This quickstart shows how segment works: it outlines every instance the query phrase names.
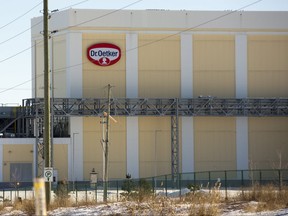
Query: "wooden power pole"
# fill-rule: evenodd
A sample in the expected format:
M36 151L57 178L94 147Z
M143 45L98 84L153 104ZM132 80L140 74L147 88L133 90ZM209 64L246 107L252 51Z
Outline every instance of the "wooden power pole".
M104 186L103 202L107 202L107 198L108 180L108 162L109 144L109 135L110 117L110 96L111 86L112 85L108 84L108 106L106 115L104 112L105 125L106 123L105 131L104 135L105 135L104 141L103 152L103 163L104 161L103 168L103 188Z
M52 163L51 162L51 132L50 101L50 79L49 58L49 51L48 40L49 42L48 21L49 17L48 10L48 0L44 0L43 3L43 25L44 31L43 29L44 45L44 159L45 161L44 166L47 167L51 167ZM50 204L51 188L51 183L49 182L45 182L46 207L47 206L48 208Z

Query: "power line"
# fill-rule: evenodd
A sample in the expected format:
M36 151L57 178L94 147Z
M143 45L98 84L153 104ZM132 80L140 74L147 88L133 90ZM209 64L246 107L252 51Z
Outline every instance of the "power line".
M59 9L59 11L65 10L70 8L84 3L89 1L90 0L86 0L79 2L66 7Z
M16 21L24 16L33 10L41 4L43 3L41 2L39 3L23 14L11 21L4 25L0 27L0 30L6 27Z
M180 34L184 32L192 31L193 30L202 26L220 19L224 17L228 16L251 6L259 3L264 0L258 0L256 1L251 3L235 10L230 11L227 13L222 15L206 21L197 25L183 30L173 34L171 34L165 37L149 42L137 47L126 50L125 54L126 53L132 51L136 49L151 45L152 44L162 41ZM66 67L55 69L54 72L61 71L61 70L79 66L88 63L88 61L86 62L68 66ZM74 26L68 27L71 28L80 25L81 25L84 23L90 22L90 21L104 17L106 14L96 18L83 22ZM113 14L111 13L113 12L109 13L107 14Z
M13 90L18 87L23 85L36 79L42 76L44 76L44 74L40 74L35 78L28 80L16 85L1 91L0 90L0 94L4 93L5 92ZM0 63L4 62L26 51L34 47L44 41L42 40L37 43L11 56L6 58L6 59L1 60ZM143 1L144 0L139 0L135 2L126 6L109 13L96 18L85 22L86 23L106 16L124 9L139 2ZM73 6L78 5L85 2L89 1L90 0L85 0L71 6ZM37 23L30 28L24 31L24 32L29 30L33 27L41 23L43 21L41 21ZM57 71L61 71L62 70L60 69L55 70ZM69 67L66 67L62 69L66 69ZM75 65L74 65L70 67L75 67ZM77 65L83 65L81 64L83 63L79 64ZM12 39L13 38L7 40L7 41ZM1 45L3 42L0 43L0 44ZM20 35L19 33L17 36ZM21 35L23 33L22 31ZM16 37L15 35L14 38ZM69 7L71 7L70 5ZM82 22L81 24L83 24Z
M94 20L99 19L112 14L116 12L120 11L133 5L142 1L144 0L139 0L137 1L132 3L121 8L108 13L103 15L90 20L88 20L82 23L78 24L74 26L68 27L70 28L90 22ZM23 50L13 55L2 60L0 60L0 63L4 62L24 52L35 46L35 45L30 46L30 47ZM30 28L24 31L25 32L29 30L33 27L41 23L43 21L41 21L37 23ZM78 4L83 3L90 0L85 0L73 5L80 5ZM5 41L0 43L0 45L7 41L11 40L11 38ZM12 37L14 38L23 33L24 32L20 33L16 36Z
M40 24L41 22L42 24L42 19L41 21L35 24L31 27L13 36L9 38L4 41L0 42L0 46L1 45L17 37L30 30L34 27Z
M214 18L197 25L178 32L159 39L151 42L149 42L140 46L138 46L129 50L126 50L126 53L139 48L151 45L152 44L159 42L166 39L180 34L184 32L187 32L209 23L220 19L242 10L251 6L259 3L264 0L259 0L247 5L235 10L230 11L230 12ZM122 8L106 14L95 18L70 27L69 28L75 27L82 24L87 23L94 20L98 19L116 12L126 8L129 6L126 6ZM86 64L88 61L86 62L68 66L67 67L59 68L52 71L54 72L60 72L64 70L65 69L71 68ZM30 79L32 80L27 81L12 87L6 90L0 91L0 94L7 91L11 90L27 83L28 82L30 82L35 79ZM33 46L29 48L24 50L17 54L1 61L0 62L0 63L14 57L15 56L33 47ZM130 6L139 2L144 0L140 0L130 4ZM44 75L39 75L42 76Z
M13 90L14 90L18 87L23 85L32 81L34 79L30 80L32 79L28 80L27 80L21 83L14 86L1 91L0 90L0 94L1 94L8 91Z
M30 30L34 27L40 24L41 22L42 24L42 20L40 21L29 28L25 30L21 31L23 32L18 33L15 35L1 42L0 41L0 45L1 45L21 35ZM42 2L38 4L31 9L29 11L22 15L5 25L1 27L0 28L0 29L5 27L12 23L21 18L25 15L27 14L42 3ZM86 1L82 1L66 7L59 9L59 10L60 11L70 8L74 6L82 4L90 0L84 0ZM54 10L56 11L54 12L58 11L58 10Z
M19 52L15 54L4 59L0 60L0 63L2 63L6 61L19 55L20 54L25 52L29 50L42 42L44 41L42 40L37 43L27 48L26 48Z
M257 4L264 0L258 0L254 2L248 5L247 5L235 10L233 10L227 13L209 20L197 25L178 32L159 39L157 40L152 41L144 44L140 46L134 47L136 48L131 48L130 50L126 50L126 52L127 52L143 47L148 46L150 45L161 41L175 36L185 32L191 31L202 26L215 21L223 18L239 11L244 10L244 9L256 4Z
M139 1L132 2L132 3L125 6L116 10L114 10L110 12L100 16L94 18L89 20L87 20L83 22L77 24L73 26L68 26L70 27L62 29L58 30L61 31L67 29L68 29L82 25L95 20L100 19L102 18L118 12L129 7L134 5L138 3L144 1L142 0L137 0Z

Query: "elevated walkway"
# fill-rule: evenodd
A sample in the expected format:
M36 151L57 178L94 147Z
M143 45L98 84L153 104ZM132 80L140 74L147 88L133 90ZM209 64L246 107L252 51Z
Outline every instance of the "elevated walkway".
M288 98L241 98L243 99L229 98L199 97L197 98L114 98L110 100L110 114L113 116L167 116L171 117L171 173L173 181L177 181L177 175L179 172L179 117L184 116L219 116L277 117L288 117ZM107 111L108 99L103 99L83 98L79 99L75 98L55 98L51 100L51 111L52 119L53 137L69 137L69 117L76 116L103 116L103 113ZM36 137L38 157L37 162L40 176L43 169L43 147L43 133L44 99L39 98L35 99L24 99L22 106L14 113L18 114L12 118L10 123L0 129L3 133L7 127L17 123L15 134L22 137Z
M120 116L193 116L253 116L257 117L262 116L288 116L288 98L247 98L241 99L205 97L197 98L173 98L169 99L147 98L117 98L111 99L111 115ZM51 100L51 104L54 116L102 116L104 111L106 111L108 102L107 99L90 99L56 98ZM27 99L23 101L23 107L22 114L24 118L34 118L37 116L43 116L44 112L44 99Z

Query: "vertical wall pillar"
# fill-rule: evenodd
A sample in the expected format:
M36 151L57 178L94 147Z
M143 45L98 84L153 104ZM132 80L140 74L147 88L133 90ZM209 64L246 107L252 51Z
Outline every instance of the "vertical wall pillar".
M237 170L244 170L249 169L249 158L248 139L248 117L237 117L236 122L236 147L237 155L236 153L237 161Z
M138 96L138 38L138 34L134 33L130 33L126 35L126 98L137 98ZM134 178L139 178L139 136L138 117L128 117L126 118L127 148L127 163L126 168L128 173Z
M3 151L3 144L1 139L3 138L0 138L0 182L4 181L3 180L3 156L4 158Z
M191 117L182 117L182 172L193 172L195 171L195 167L194 146L194 133L193 118Z
M66 64L67 68L66 69L66 78L67 82L66 95L67 98L82 98L82 33L68 32L66 38Z
M37 55L37 42L33 40L32 41L33 45L34 45L31 49L32 59L32 63L31 67L32 71L32 98L36 98L37 96L37 92L36 94L37 89L36 89L38 85L37 81L38 81L36 73L37 57L36 59Z
M248 94L248 77L247 79L248 74L247 51L247 34L237 34L235 39L236 73L236 98L247 98ZM237 168L238 170L249 169L249 150L248 145L249 147L248 134L248 117L236 117L236 146Z
M82 33L74 32L68 32L66 36L66 52L67 50L66 63L67 66L66 71L66 78L67 82L66 91L66 98L83 98L82 76L83 72L82 63ZM84 179L83 168L83 117L70 117L70 143L68 147L68 161L69 179L73 181L80 181Z
M137 98L138 96L138 47L138 35L135 33L131 33L126 35L126 97L129 98Z
M191 34L187 34L183 33L181 35L181 97L184 98L192 98L193 96L193 39Z
M134 178L139 178L139 143L138 124L138 117L127 117L127 173L132 174L130 175Z
M84 160L83 153L83 118L81 117L70 117L70 143L68 146L68 153L69 157L68 158L68 162L69 180L72 181L79 181L83 180L83 158Z
M193 98L193 38L191 34L183 33L181 35L181 98ZM194 136L193 117L182 117L182 172L194 172Z
M236 98L246 98L248 94L247 74L248 69L247 58L247 35L243 34L237 34L235 38L235 43L236 71Z

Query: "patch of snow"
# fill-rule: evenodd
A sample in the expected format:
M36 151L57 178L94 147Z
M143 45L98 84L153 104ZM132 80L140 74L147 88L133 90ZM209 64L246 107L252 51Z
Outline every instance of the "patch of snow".
M118 215L151 215L168 215L173 213L175 215L189 215L191 210L191 203L181 203L173 202L170 200L191 192L186 188L180 191L178 190L168 190L167 192L162 190L157 191L157 195L159 195L164 202L158 201L160 202L134 202L130 201L122 202L117 201L118 194L116 192L112 193L109 193L109 201L114 201L107 204L99 203L96 205L90 206L70 207L60 208L47 212L51 216L64 216L68 215L79 216L88 216L93 215L98 216ZM257 206L258 202L233 202L226 204L219 204L219 207L222 211L221 216L259 216L257 215L265 216L288 216L288 208L274 211L268 211L255 213L245 212L245 206ZM15 210L11 207L5 207L0 213L1 216L27 216L29 215L19 210ZM102 191L98 191L98 194L88 192L88 193L78 194L78 201L80 201L79 196L83 200L87 199L86 194L89 194L88 200L95 199L97 195L97 200L101 202L103 197ZM236 190L230 190L226 191L220 190L219 192L224 198L227 192L230 196L239 194L242 191ZM210 191L206 189L202 189L196 192L199 193L209 194ZM69 197L73 203L76 199L76 195L72 192ZM153 208L158 205L162 207L158 208ZM166 192L168 197L166 199Z

